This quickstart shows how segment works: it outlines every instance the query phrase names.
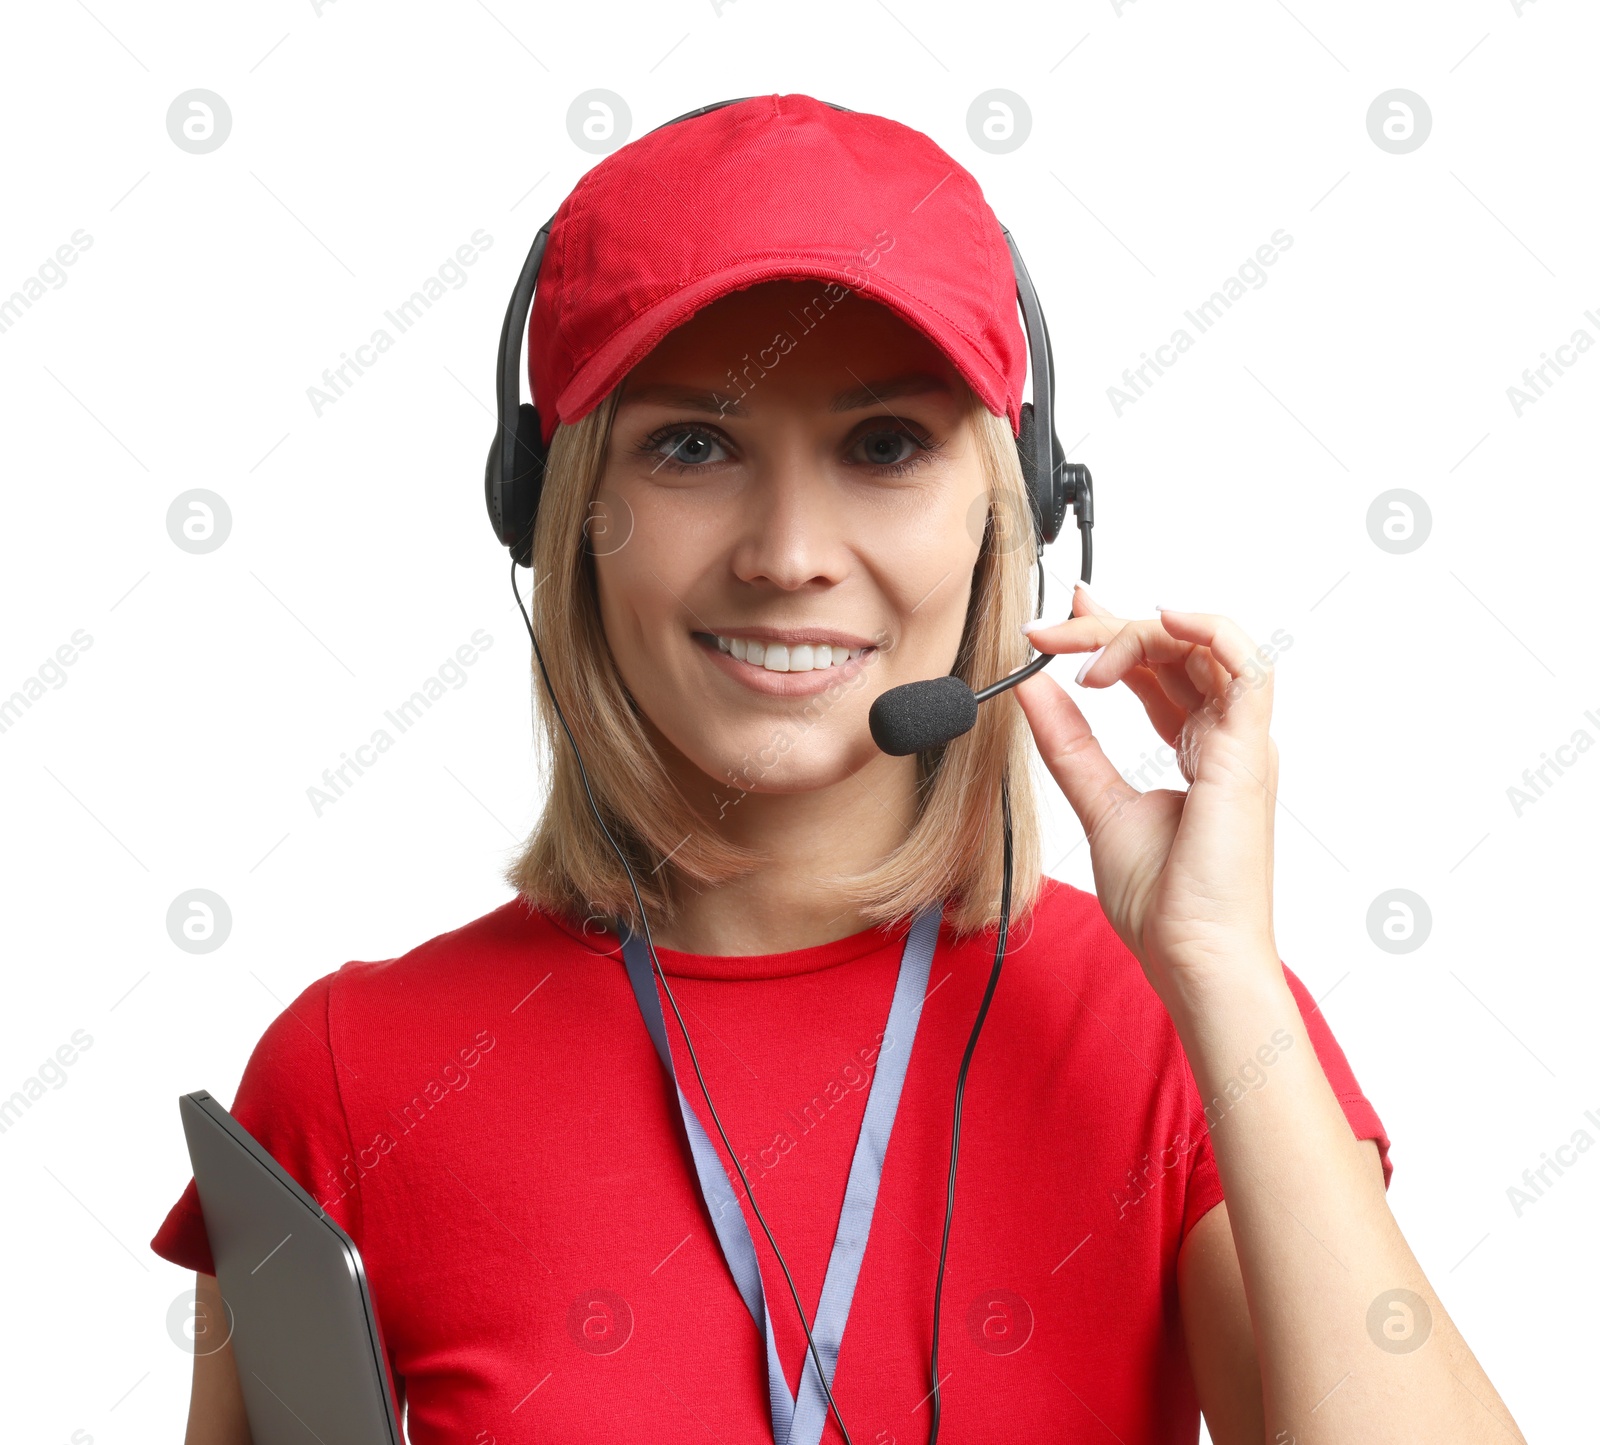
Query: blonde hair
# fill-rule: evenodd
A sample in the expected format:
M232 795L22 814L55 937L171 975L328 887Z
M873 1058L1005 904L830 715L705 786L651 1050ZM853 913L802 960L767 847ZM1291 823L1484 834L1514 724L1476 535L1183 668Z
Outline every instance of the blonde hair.
M604 466L618 391L614 391L584 418L554 431L534 538L535 585L529 611L551 681L582 757L596 804L630 864L651 919L670 919L685 892L717 885L761 865L762 854L718 836L675 787L614 664L601 624L588 522ZM906 840L867 873L827 881L869 924L889 924L943 898L946 923L960 934L995 927L999 920L1002 873L1001 783L1007 780L1014 839L1013 923L1029 911L1040 888L1039 826L1027 726L1016 700L1005 694L980 708L975 728L935 752L917 755L917 818ZM1020 666L1028 650L1019 626L1031 613L1032 522L1011 427L969 392L972 429L990 497L955 673L977 689ZM538 823L502 876L534 907L570 917L619 917L638 926L629 879L590 811L579 771L538 676L534 676L538 737L552 783Z

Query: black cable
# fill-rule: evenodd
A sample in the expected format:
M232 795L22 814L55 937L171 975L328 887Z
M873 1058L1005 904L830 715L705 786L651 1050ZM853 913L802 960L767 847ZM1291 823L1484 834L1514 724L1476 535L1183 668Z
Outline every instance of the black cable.
M974 693L975 702L981 703L1012 687L1042 670L1053 658L1055 654L1043 653L1037 656L1022 669ZM1091 561L1091 547L1089 530L1085 527L1082 531L1082 552L1083 556L1082 583L1087 588ZM1037 617L1042 617L1044 593L1045 571L1041 560L1038 569L1039 575Z
M1040 671L1051 662L1056 654L1050 653L1041 653L1023 668L974 694L976 702L981 703L1012 687Z
M754 1197L751 1186L712 1101L692 1043L666 975L656 955L639 889L625 853L607 826L595 800L577 744L556 696L526 608L522 604L516 581L517 561L511 560L511 586L527 628L545 688L575 758L591 813L627 873L651 962L681 1030L704 1100L786 1281L822 1388L847 1445L854 1445L836 1404L792 1276L774 1237ZM1007 804L1007 873L1006 898L1009 903L1009 813ZM937 1338L937 1309L935 1316L935 1353ZM959 1128L959 1090L956 1121ZM935 1422L937 1418L937 1397L935 1393ZM948 1240L948 1213L945 1232ZM965 1059L961 1071L964 1079Z
M1003 778L1001 789L1003 828L1003 875L1001 909L995 955L989 978L957 1075L953 1113L952 1133L945 1219L934 1296L930 1373L932 1379L929 1445L937 1445L941 1414L938 1351L942 1290L955 1201L958 1155L964 1091L969 1067L999 979L1007 938L1011 904L1013 847L1008 785Z

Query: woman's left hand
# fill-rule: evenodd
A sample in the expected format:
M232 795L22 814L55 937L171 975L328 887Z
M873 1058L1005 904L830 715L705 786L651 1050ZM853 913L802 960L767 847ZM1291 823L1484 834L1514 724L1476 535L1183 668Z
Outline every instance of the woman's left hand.
M1107 687L1121 680L1136 694L1166 747L1155 752L1156 776L1175 764L1189 785L1187 791L1158 786L1141 792L1109 761L1078 706L1046 672L1018 684L1016 692L1043 758L1086 830L1100 906L1168 1007L1241 977L1240 970L1279 968L1272 918L1273 824L1278 772L1277 751L1268 731L1272 700L1272 649L1256 647L1236 623L1220 615L1162 610L1159 619L1122 620L1099 606L1081 585L1074 592L1074 616L1054 626L1033 625L1029 639L1040 652L1085 653L1101 648L1080 680L1087 687Z

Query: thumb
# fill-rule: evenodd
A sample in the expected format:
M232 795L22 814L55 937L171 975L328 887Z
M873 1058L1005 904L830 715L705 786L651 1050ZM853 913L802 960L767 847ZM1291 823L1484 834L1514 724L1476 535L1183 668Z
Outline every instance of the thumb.
M1141 796L1119 773L1105 754L1080 709L1059 685L1042 672L1022 681L1014 689L1045 764L1082 823L1087 836L1092 840L1105 817Z

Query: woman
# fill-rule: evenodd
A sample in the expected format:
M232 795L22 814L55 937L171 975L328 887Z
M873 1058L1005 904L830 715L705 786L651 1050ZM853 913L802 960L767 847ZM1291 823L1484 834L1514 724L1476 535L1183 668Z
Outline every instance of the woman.
M1182 610L1123 620L1077 589L1066 621L1026 627L1034 552L1016 445L1025 359L1003 235L970 176L923 135L791 95L758 98L640 139L594 168L557 213L530 327L530 372L551 452L534 537L533 627L585 775L541 690L552 790L530 844L508 872L518 898L394 961L349 964L312 984L267 1030L247 1066L233 1110L357 1241L417 1444L548 1439L903 1440L948 1439L1194 1441L1201 1408L1217 1443L1521 1439L1387 1211L1388 1138L1320 1014L1275 950L1272 914L1271 658L1226 617ZM868 734L868 705L892 686L953 672L980 687L1022 664L1029 639L1042 652L1087 654L1079 684L1133 690L1190 786L1140 793L1123 781L1062 686L1043 672L982 707L975 728L931 754L887 756ZM1096 894L1042 878L1028 732L1089 838ZM231 1350L196 1356L190 1445L248 1439ZM152 1243L196 1272L202 1308L218 1301L192 1184ZM953 1086L968 1052L954 1222L948 1216ZM875 1163L882 1171L858 1231L841 1225ZM835 1245L866 1238L840 1303ZM660 993L636 934L647 924L662 971ZM760 1279L738 1275L739 1239L750 1240Z

